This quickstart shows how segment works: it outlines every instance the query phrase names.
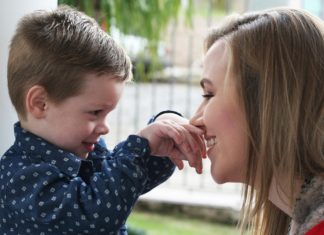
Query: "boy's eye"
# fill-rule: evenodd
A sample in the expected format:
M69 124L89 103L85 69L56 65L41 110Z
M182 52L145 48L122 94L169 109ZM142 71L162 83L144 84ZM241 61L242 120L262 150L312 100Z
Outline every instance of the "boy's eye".
M97 116L100 114L101 110L94 110L96 111L92 111L88 112L92 115Z

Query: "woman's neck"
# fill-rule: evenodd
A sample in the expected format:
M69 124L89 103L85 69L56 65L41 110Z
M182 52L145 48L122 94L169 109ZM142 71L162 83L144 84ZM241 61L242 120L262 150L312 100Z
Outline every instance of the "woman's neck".
M269 193L269 200L281 210L289 216L292 217L293 206L292 204L295 200L296 196L298 196L299 193L303 182L302 180L296 180L295 182L294 189L294 193L292 194L291 189L288 182L287 183L286 177L282 177L280 178L280 182L278 182L278 180L273 177L270 188ZM289 198L292 196L290 195L294 195L295 198Z

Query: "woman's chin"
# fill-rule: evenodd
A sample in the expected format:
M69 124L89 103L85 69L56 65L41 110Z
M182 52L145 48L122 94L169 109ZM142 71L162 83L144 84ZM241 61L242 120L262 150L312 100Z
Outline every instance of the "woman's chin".
M212 171L211 170L211 174L214 181L218 184L223 184L228 182L227 177L226 177L218 172L217 173Z

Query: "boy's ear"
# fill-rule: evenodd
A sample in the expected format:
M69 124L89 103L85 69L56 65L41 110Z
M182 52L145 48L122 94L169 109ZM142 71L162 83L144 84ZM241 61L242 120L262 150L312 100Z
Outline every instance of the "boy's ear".
M47 108L47 105L48 95L44 87L42 86L36 85L31 87L28 91L26 95L26 111L31 114L34 118L42 118L45 116L45 112Z

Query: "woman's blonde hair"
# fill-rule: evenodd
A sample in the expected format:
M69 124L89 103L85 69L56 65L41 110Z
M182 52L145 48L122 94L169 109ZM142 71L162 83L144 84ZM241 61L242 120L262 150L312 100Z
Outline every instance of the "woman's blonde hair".
M305 179L324 172L323 140L323 110L324 88L323 84L324 68L324 26L321 20L302 10L278 8L248 14L231 16L221 25L211 31L205 42L206 51L219 39L226 40L231 50L231 65L237 75L237 85L239 94L246 113L250 142L248 168L244 190L244 202L242 210L241 224L242 228L247 225L252 229L253 234L280 235L287 233L290 221L289 217L268 200L270 184L273 178L280 182L280 176L284 175L288 181L292 194L287 196L291 199L290 206L294 203L293 187L296 179Z

